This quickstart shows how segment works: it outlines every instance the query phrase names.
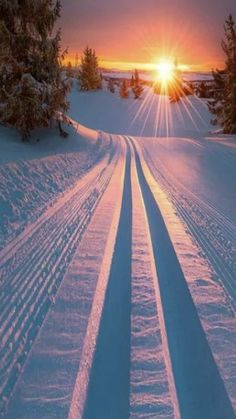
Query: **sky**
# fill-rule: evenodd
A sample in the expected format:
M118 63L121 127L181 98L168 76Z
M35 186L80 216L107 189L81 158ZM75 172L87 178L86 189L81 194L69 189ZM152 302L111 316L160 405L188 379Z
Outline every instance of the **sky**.
M209 70L213 68L223 66L224 58L221 48L221 40L224 36L223 25L230 12L236 20L236 0L61 0L62 6L60 25L62 29L62 45L69 48L68 59L74 60L76 52L81 56L83 49L87 45L95 49L101 65L106 67L115 68L130 69L135 67L148 69L151 64L158 62L162 58L177 58L180 64L186 65L193 70Z

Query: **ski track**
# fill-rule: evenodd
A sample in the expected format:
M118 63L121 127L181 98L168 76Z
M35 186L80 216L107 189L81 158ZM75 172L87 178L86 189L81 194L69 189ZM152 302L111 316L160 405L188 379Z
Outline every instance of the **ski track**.
M170 419L179 417L179 411L169 354L167 340L161 307L160 295L158 287L158 283L147 217L138 179L135 161L133 157L131 169L133 210L132 241L132 282L131 327L131 363L130 386L130 418L135 419L157 418Z
M0 409L7 419L14 419L20 406L19 419L63 419L68 415L68 419L146 419L150 418L177 419L234 419L235 415L208 338L211 330L205 330L194 289L188 282L163 214L163 207L159 205L150 182L148 171L171 200L179 217L187 227L217 274L217 279L227 295L228 307L235 315L236 293L233 285L235 269L236 227L229 219L221 214L209 203L204 202L173 179L158 157L153 158L145 147L140 148L132 137L112 136L121 145L101 162L34 223L0 252L0 266L2 277L0 284L0 394L2 401ZM222 260L222 254L227 254L226 264ZM43 357L43 363L39 374L39 362ZM5 411L10 397L9 412ZM196 143L200 148L206 145ZM222 328L226 325L222 318Z
M0 255L1 280L0 287L0 304L1 308L0 319L0 354L1 358L0 371L0 393L2 402L1 411L3 411L14 386L43 321L54 299L67 267L99 201L111 178L118 159L107 158L107 168L104 162L81 180L72 191L62 197L61 202L57 203L32 226L28 227L26 233L22 233L21 237L14 239Z
M96 346L90 377L87 398L84 415L84 419L92 419L96 417L107 419L129 418L129 387L130 365L130 340L131 294L131 260L132 238L132 208L131 185L131 175L130 171L131 159L130 147L128 145L127 149L124 188L120 218L109 278Z
M119 215L119 201L122 194L123 162L119 152L118 160L112 177L102 197L68 268L57 296L56 300L42 326L40 332L27 360L24 370L17 384L9 404L7 418L12 419L16 415L22 419L65 418L69 412L71 417L81 417L80 411L83 411L87 387L88 376L90 370L103 303L109 270L109 261L112 257L113 247ZM107 221L104 225L104 215Z
M186 282L159 208L144 174L140 158L134 145L138 175L148 217L157 272L168 343L178 399L181 419L194 419L205 418L210 419L235 418L234 412L223 382L214 359L203 329L194 303Z
M195 239L194 236L189 234L186 224L183 224L180 217L176 215L176 211L163 187L156 182L147 165L142 157L142 162L149 183L160 208L180 262L191 293L194 299L195 304L216 362L219 368L232 403L236 410L236 405L235 390L236 386L235 375L235 345L236 341L235 324L235 316L229 303L229 299L223 288L216 279L216 275L203 252L199 244ZM141 151L140 156L144 155Z
M229 219L218 212L214 207L209 204L204 202L178 182L166 169L158 157L155 157L155 163L147 149L144 149L144 156L154 177L162 186L170 198L176 209L178 214L199 244L203 252L211 264L217 275L217 278L220 284L224 289L228 297L230 305L235 315L236 309L236 291L235 284L236 262L235 258L236 246L236 226ZM224 259L221 258L224 254Z
M0 233L0 250L2 250L23 231L27 228L27 224L39 218L41 214L45 212L45 206L54 204L53 201L57 195L68 189L80 178L100 161L107 154L109 145L106 141L105 145L98 142L94 150L77 152L61 154L56 156L49 156L37 159L26 161L21 161L14 163L8 163L0 167L0 204L1 208Z

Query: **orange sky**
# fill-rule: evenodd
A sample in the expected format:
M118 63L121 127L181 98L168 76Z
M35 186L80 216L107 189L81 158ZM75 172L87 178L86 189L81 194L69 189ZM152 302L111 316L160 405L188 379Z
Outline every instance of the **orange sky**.
M224 57L220 45L223 34L223 22L231 12L236 19L236 0L118 0L79 0L72 2L62 0L62 17L61 22L63 37L62 36L63 46L69 46L68 58L73 62L76 51L80 56L86 44L95 49L100 60L100 64L105 67L126 69L141 68L150 69L150 63L156 63L160 57L178 58L179 63L188 65L191 70L209 70L214 67L223 67Z

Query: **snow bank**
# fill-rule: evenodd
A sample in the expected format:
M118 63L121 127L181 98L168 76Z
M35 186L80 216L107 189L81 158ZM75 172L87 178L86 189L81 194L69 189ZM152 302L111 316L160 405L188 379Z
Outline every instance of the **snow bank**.
M108 143L100 139L97 141L88 141L80 136L70 129L70 137L65 140L61 139L55 130L51 130L52 138L47 138L50 134L50 129L46 136L44 131L34 134L31 144L22 144L12 130L4 128L0 128L0 132L3 136L3 140L0 146L1 155L0 174L0 210L1 214L0 225L0 249L22 231L29 222L33 222L61 193L67 189L72 187L75 182L104 156L108 149ZM40 134L42 139L39 143L35 142L35 137Z

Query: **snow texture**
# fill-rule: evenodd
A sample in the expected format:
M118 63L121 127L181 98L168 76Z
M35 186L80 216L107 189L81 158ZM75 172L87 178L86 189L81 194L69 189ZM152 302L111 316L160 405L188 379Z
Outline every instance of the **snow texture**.
M230 419L235 417L236 405L235 357L236 337L235 311L236 307L235 281L236 267L236 220L235 216L236 138L210 132L210 116L205 102L191 96L176 104L170 104L167 97L155 95L146 86L142 99L119 99L118 90L113 94L105 90L92 93L79 92L75 80L70 96L71 106L69 117L60 116L70 134L68 139L61 139L55 130L34 132L31 144L21 144L12 129L0 127L1 142L0 179L0 275L0 409L5 419L74 418L78 417L111 419L136 418Z

